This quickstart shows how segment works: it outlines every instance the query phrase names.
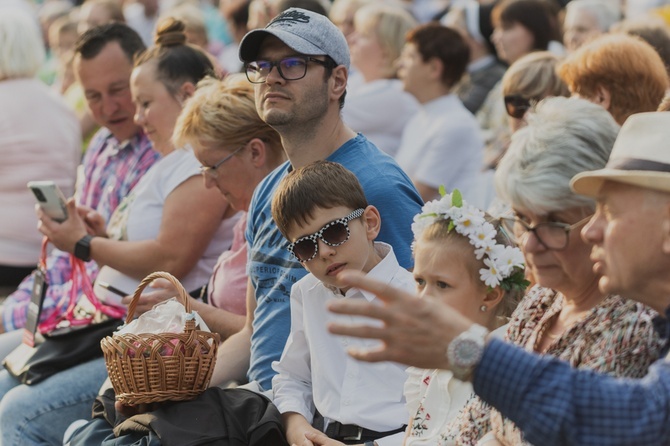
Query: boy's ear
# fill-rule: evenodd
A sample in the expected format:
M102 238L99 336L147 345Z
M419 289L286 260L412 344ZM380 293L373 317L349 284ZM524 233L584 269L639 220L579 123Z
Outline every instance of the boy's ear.
M442 61L436 57L434 57L430 59L429 58L428 62L430 69L430 74L432 79L440 82L442 78L442 74L444 70L444 65Z
M366 229L367 237L369 241L374 241L377 237L380 231L381 227L381 218L379 212L376 207L369 205L365 208L362 218Z

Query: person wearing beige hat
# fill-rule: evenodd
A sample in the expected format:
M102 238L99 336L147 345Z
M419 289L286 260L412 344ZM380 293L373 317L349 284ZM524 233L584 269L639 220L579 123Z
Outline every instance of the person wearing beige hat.
M355 358L367 361L389 360L426 368L469 368L474 390L484 400L514 422L523 432L526 440L534 444L551 445L653 445L670 444L670 359L662 357L651 366L648 375L641 379L619 379L590 371L573 369L565 362L536 355L481 333L475 324L451 309L397 290L354 273L340 274L341 283L375 293L384 302L383 306L342 301L329 305L334 313L371 317L382 321L384 326L331 324L330 331L340 335L380 339L383 345L367 350L349 351ZM662 314L653 324L663 338L670 338L670 224L670 114L655 112L633 115L625 122L617 138L609 161L605 168L576 175L571 184L574 191L596 198L596 214L581 232L584 239L593 245L594 270L602 276L598 284L601 292L621 294L645 304Z

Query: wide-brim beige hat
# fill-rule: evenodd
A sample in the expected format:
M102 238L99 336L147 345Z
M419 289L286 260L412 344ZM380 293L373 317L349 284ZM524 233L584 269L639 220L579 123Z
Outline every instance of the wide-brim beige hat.
M632 115L626 120L619 133L613 147L608 163L603 169L585 172L576 175L571 181L571 187L576 193L588 196L596 196L604 181L613 181L661 191L670 192L670 112L652 112Z

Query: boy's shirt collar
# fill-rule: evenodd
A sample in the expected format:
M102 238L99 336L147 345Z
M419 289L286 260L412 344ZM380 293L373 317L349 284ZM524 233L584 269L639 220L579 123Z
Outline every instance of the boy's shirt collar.
M374 247L377 253L381 257L381 261L367 273L367 276L375 280L388 284L391 282L400 266L394 253L391 245L383 242L374 242ZM369 302L373 301L376 297L374 293L354 288L350 288L343 297L339 288L318 281L309 289L311 290L318 286L323 286L333 292L336 296L340 297L351 298L360 294Z

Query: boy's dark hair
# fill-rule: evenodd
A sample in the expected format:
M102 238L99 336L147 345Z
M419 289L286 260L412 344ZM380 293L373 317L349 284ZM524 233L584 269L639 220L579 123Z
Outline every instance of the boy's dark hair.
M135 55L147 49L140 36L131 28L124 24L115 22L95 27L88 30L81 35L77 40L75 46L75 53L80 55L84 59L89 60L96 57L108 43L114 42L118 42L127 58L132 64Z
M470 49L460 33L450 28L443 26L436 22L431 22L414 28L407 33L406 42L414 44L421 55L423 61L426 62L431 59L436 58L442 62L442 83L449 88L453 87L461 78L464 74L470 58Z
M313 217L314 211L318 208L328 209L341 206L355 210L361 208L366 208L368 204L362 188L356 176L350 171L338 163L321 160L292 171L282 179L274 195L271 206L273 219L284 236L289 239L288 233L292 225L306 226Z

